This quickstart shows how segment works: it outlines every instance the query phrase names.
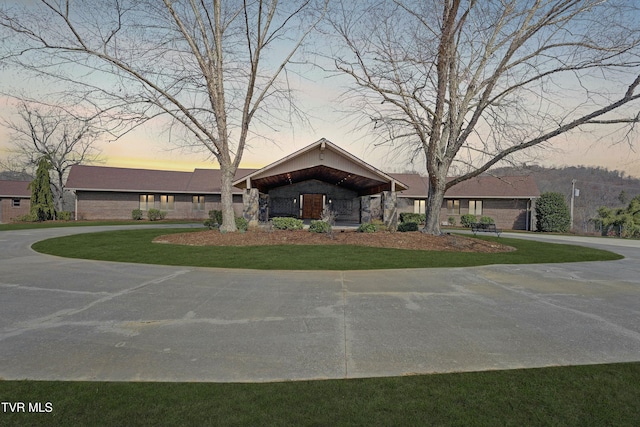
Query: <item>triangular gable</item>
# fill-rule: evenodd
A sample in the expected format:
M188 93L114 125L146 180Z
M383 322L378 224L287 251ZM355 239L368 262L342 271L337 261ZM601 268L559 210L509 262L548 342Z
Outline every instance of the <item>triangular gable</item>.
M393 183L397 190L403 190L408 187L393 177L377 169L327 140L323 138L314 143L242 178L235 181L232 185L246 189L252 180L262 180L272 177L304 170L327 170L340 171L370 180L377 182L381 185Z

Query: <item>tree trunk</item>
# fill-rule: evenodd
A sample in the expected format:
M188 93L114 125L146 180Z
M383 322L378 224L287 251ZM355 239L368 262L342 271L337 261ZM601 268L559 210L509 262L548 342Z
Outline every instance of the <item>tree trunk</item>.
M429 191L428 198L426 202L426 219L425 226L421 232L433 235L441 235L440 226L440 215L444 197L445 189L444 180L436 180L435 182L429 179Z
M64 191L64 180L63 173L57 171L55 172L56 178L56 183L54 186L56 194L55 193L56 216L58 212L62 212L64 209L63 205Z
M221 165L221 206L223 222L220 227L220 232L233 232L237 231L235 220L235 214L233 208L232 183L235 175L235 171L233 167L228 165Z

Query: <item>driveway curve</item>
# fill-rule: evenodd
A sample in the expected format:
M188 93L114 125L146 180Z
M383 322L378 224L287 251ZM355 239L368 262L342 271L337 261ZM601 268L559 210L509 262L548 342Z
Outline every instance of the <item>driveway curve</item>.
M582 244L612 250L627 257L619 261L563 264L503 265L463 268L368 271L254 271L162 266L69 259L39 254L29 249L32 243L49 237L111 229L115 227L83 227L0 232L0 378L46 380L169 381L250 382L334 378L348 378L635 361L640 360L640 242L590 238L513 235L520 238L570 239L572 244Z

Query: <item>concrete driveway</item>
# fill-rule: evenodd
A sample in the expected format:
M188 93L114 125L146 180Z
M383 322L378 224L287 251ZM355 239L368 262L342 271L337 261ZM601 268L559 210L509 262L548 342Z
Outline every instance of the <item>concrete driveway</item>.
M435 269L330 272L234 270L159 266L66 259L34 253L29 247L34 242L48 237L106 229L91 227L0 232L0 379L191 381L243 382L384 376L410 374L635 361L640 360L640 242L580 237L575 243L606 248L626 255L622 261Z

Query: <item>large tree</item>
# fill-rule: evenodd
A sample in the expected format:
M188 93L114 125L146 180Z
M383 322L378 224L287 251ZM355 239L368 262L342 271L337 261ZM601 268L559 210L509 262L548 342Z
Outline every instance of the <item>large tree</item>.
M7 119L3 121L5 126L11 131L10 141L17 159L27 168L35 168L43 157L47 159L52 173L56 211L60 212L64 210L63 204L66 176L72 165L91 163L98 159L99 151L95 145L100 135L100 130L93 125L94 117L87 118L79 117L72 112L60 107L51 107L39 105L34 105L23 101L18 104L18 119L13 121Z
M362 115L365 126L374 126L376 141L406 148L425 158L429 187L425 232L439 234L439 217L445 191L454 185L483 173L497 163L523 150L538 146L563 134L588 131L595 125L631 125L638 122L640 73L640 15L636 1L629 0L415 0L379 0L356 5L345 1L331 16L331 30L342 42L333 52L335 67L355 83L348 98ZM462 173L451 180L448 175L454 168Z
M171 136L186 145L205 147L218 161L221 171L221 200L223 215L222 231L236 231L232 201L232 183L250 135L252 122L278 128L279 121L288 122L290 113L296 109L283 78L286 67L324 12L324 0L295 0L284 2L276 0L99 0L41 0L22 6L7 6L0 8L0 24L7 34L0 59L39 74L55 78L58 83L68 83L65 95L96 109L111 111L125 130L161 115L171 117Z

